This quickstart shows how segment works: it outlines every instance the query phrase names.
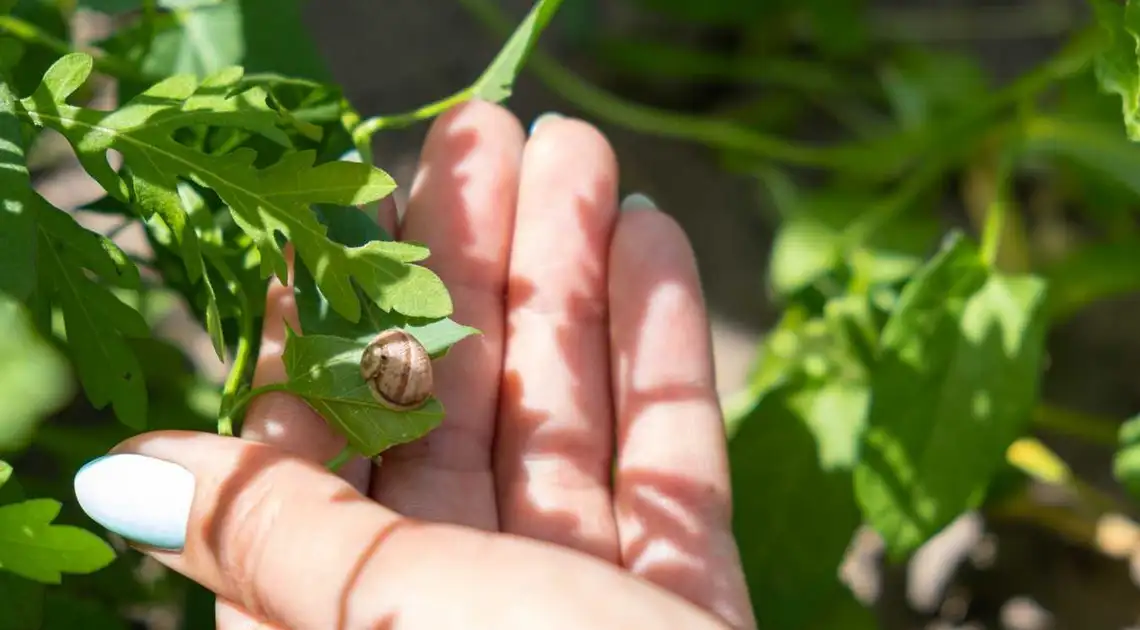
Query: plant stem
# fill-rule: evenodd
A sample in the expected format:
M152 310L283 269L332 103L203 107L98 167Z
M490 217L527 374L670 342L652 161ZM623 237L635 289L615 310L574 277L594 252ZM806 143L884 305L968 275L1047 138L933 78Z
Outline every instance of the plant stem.
M694 142L721 149L742 152L756 158L801 166L831 168L853 172L895 173L898 165L909 163L919 156L943 149L943 145L960 142L964 134L974 131L988 119L1006 107L1037 94L1058 79L1075 73L1090 59L1098 44L1094 29L1089 29L1068 48L979 103L918 141L908 143L904 161L884 156L877 140L875 144L858 143L826 147L809 146L758 133L749 128L726 121L671 112L631 102L598 88L565 68L539 50L531 51L527 66L548 87L581 109L613 124L647 134ZM459 0L474 16L496 32L509 32L509 25L501 12L489 0ZM922 178L936 180L940 173L952 165L954 161L948 161L935 172Z
M456 105L469 100L473 95L471 88L467 88L450 96L408 112L392 115L371 117L360 122L351 130L354 142L359 147L360 143L368 141L375 133L383 130L403 128L427 119L433 118L445 112Z
M1046 405L1040 405L1034 410L1033 417L1034 424L1038 427L1053 432L1082 439L1092 443L1108 447L1115 448L1118 444L1119 423L1112 419Z
M228 375L223 389L222 400L222 411L218 423L218 435L233 436L233 420L237 414L235 410L237 406L234 400L245 385L247 374L252 361L255 347L254 342L253 318L250 314L250 310L246 304L242 309L238 342L233 365Z
M35 25L10 15L0 15L0 33L5 33L28 44L36 45L45 47L60 55L65 55L76 52L69 43L54 36L44 31ZM125 79L145 80L149 78L137 70L133 65L126 61L102 51L83 51L92 55L95 69L105 74Z
M241 416L250 403L257 397L266 393L281 391L289 391L287 383L283 382L272 383L247 390L235 398L233 402L228 407L228 411L219 418L218 427L218 435L233 436L233 419Z
M325 464L325 467L332 472L336 472L346 464L356 453L350 446L346 445L340 452Z
M1006 227L1009 203L1006 189L1008 181L1010 166L1008 160L1000 158L1000 165L996 170L991 197L986 207L985 222L982 237L980 255L983 262L990 269L996 269L998 257Z

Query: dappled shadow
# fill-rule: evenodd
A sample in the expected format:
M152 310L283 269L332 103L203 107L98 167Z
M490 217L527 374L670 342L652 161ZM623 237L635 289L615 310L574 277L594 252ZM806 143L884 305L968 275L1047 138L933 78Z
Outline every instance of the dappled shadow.
M308 534L321 539L322 531L304 532L296 530L296 523L282 523L277 517L283 508L281 490L273 485L273 475L283 463L292 461L319 468L317 464L284 453L270 446L257 444L240 450L237 460L232 462L213 490L213 504L196 506L187 535L187 545L183 555L189 560L216 559L223 587L235 602L256 617L279 622L287 615L288 600L299 597L311 598L313 594L293 594L270 591L287 576L265 574L264 554L289 550L268 548L266 541L273 540L271 528L281 527L295 535ZM336 567L341 573L323 571L339 580L337 584L322 583L318 589L335 594L331 600L320 603L325 609L306 611L306 619L324 619L323 627L338 630L361 628L393 628L398 620L398 611L377 609L374 598L367 592L364 577L393 535L416 525L412 520L398 518L378 528L373 537L366 541L336 541L331 543L358 549L352 558L337 557L340 562L349 561L348 566ZM320 513L334 514L348 504L371 504L371 500L345 484L342 488L306 507ZM302 579L301 573L312 571L312 567L294 565L289 568L299 573L293 578ZM163 440L195 440L194 436L184 437L168 434ZM327 539L314 545L330 544Z

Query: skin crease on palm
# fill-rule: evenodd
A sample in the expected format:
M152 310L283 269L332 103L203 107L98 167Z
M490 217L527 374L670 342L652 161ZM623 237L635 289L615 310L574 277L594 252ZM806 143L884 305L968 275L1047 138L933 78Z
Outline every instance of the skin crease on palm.
M723 422L714 386L708 325L692 251L682 231L668 216L649 207L619 210L617 158L601 133L582 121L561 117L545 120L528 139L518 119L498 105L472 101L449 112L431 126L401 225L391 202L382 211L381 222L402 240L423 242L433 251L427 263L452 291L456 320L482 330L435 364L436 393L449 412L441 427L419 442L389 450L379 465L359 458L333 476L320 466L344 444L306 404L285 393L265 394L249 407L241 439L166 431L137 437L116 448L178 462L196 474L197 485L185 548L180 552L144 551L218 594L218 627L223 630L440 629L749 629L755 627L731 527L731 499ZM276 284L270 290L256 385L281 380L284 323L300 330L290 289Z

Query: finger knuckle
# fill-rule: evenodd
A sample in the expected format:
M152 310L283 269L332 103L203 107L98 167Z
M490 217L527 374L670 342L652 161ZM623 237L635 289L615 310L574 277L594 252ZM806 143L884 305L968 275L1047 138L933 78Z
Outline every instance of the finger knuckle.
M225 547L219 555L220 568L247 610L259 615L265 615L265 600L260 586L264 583L264 565L272 546L274 523L280 522L286 509L286 502L280 492L276 492L273 488L290 487L281 479L287 470L280 466L272 466L262 470L243 486L227 512L224 536Z

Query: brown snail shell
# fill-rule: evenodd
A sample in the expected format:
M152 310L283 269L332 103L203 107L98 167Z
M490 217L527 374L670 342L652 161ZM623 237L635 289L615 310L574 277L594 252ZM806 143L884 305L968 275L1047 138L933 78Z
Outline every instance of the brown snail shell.
M394 410L403 411L414 409L423 405L432 394L433 376L431 357L423 346L414 336L399 328L393 328L381 332L370 342L363 352L360 362L361 373L374 397L382 404Z

